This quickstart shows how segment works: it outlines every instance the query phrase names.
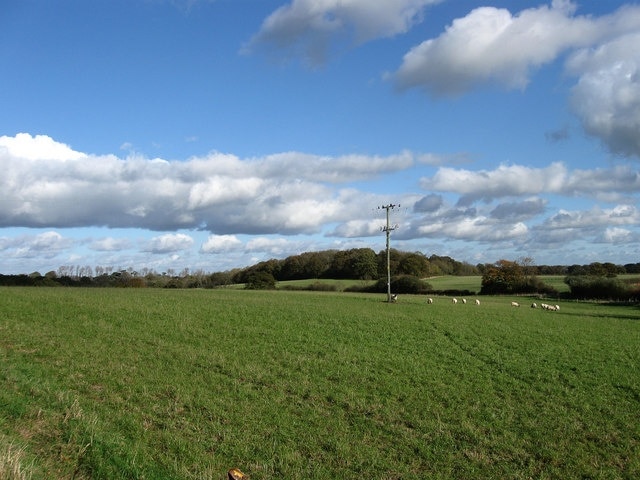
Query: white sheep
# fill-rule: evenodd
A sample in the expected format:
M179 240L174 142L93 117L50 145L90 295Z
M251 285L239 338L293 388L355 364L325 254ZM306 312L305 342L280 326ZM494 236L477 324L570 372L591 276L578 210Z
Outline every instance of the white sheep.
M480 301L479 299L475 299L475 303L476 305L480 305Z
M427 300L427 304L433 304L433 298L428 298Z
M513 301L512 303L511 301L511 306L515 307L519 307L520 306L518 302Z
M455 298L452 298L452 302L453 304L457 304L458 302L459 301Z
M559 305L555 305L555 310L560 310L560 306Z
M533 302L531 305L531 308L536 308L538 307L537 303Z
M462 303L465 304L467 303L467 300L466 299L462 299Z

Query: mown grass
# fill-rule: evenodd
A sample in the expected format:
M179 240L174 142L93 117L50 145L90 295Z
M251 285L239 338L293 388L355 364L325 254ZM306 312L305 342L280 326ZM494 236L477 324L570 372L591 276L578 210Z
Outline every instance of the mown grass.
M383 296L328 293L220 290L20 289L0 289L0 451L10 455L29 478L150 478L223 479L228 468L240 467L252 480L274 478L334 479L479 478L638 478L640 474L640 311L636 308L580 303L563 303L559 312L510 307L510 298L480 297L482 304L453 305L444 296L428 306L423 297L402 296L397 304L385 304Z

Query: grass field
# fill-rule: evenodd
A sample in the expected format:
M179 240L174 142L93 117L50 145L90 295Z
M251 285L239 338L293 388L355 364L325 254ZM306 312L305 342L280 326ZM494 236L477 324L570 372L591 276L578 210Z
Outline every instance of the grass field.
M423 297L402 296L397 304L385 304L383 295L270 291L129 289L0 288L0 478L67 479L224 479L228 468L239 467L252 479L471 479L498 478L521 479L640 479L640 309L587 303L562 303L559 312L510 307L510 297L481 297L482 304L453 305L443 296L428 306Z
M482 285L482 278L480 275L472 276L459 276L445 275L443 276L431 277L424 279L430 284L434 290L440 291L451 290L468 290L474 292L480 292ZM302 280L278 282L278 288L297 287L306 287L315 283L328 283L335 286L337 291L341 291L348 287L355 286L365 286L376 282L372 281L344 280L319 279ZM560 293L565 293L569 292L569 287L564 281L565 275L546 275L537 277L546 284L552 286ZM637 278L637 275L620 275L619 278ZM238 288L245 287L239 285Z

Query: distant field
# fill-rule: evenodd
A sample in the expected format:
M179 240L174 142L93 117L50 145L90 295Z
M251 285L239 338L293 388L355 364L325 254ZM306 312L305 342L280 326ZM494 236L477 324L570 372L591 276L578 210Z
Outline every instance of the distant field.
M424 279L436 290L467 290L475 292L479 292L482 285L482 278L480 275L474 276L456 276L447 275L443 276L431 277ZM327 283L336 286L336 290L341 291L348 287L355 285L360 286L372 284L372 281L345 280L317 279L307 279L294 281L278 282L278 288L285 288L288 286L301 287L305 287L315 283ZM564 282L565 276L561 275L538 276L545 283L555 288L559 293L569 292L569 288ZM628 276L620 276L620 278L625 278Z
M426 281L432 286L434 290L467 290L475 292L479 292L481 288L481 276L440 276L427 278Z
M0 478L65 479L223 479L229 467L241 468L252 479L471 479L640 478L640 308L562 301L558 313L529 308L527 298L518 298L524 307L511 307L509 297L480 297L481 305L455 305L442 296L429 306L421 296L402 296L397 304L386 304L384 295L276 291L41 288L0 288Z

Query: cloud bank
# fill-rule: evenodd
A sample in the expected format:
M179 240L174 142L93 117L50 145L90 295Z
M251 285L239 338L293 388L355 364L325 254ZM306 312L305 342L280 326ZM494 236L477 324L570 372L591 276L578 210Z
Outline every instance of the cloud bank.
M399 242L465 241L497 248L532 251L582 240L614 245L630 245L638 238L640 174L630 163L595 169L571 169L559 161L542 167L502 165L490 170L472 170L420 161L426 156L405 151L388 157L352 155L328 157L292 152L245 159L219 152L178 162L140 157L95 156L78 152L48 137L22 134L0 137L0 163L4 172L0 179L3 201L0 205L0 228L24 227L50 229L37 235L18 239L0 238L0 251L12 258L53 257L82 243L92 251L112 255L120 250L136 248L151 256L188 255L222 255L229 259L245 254L284 256L306 250L362 245L367 238L379 239L383 218L375 208L390 201L366 186L382 174L433 170L431 175L416 176L415 191L396 195L392 200L405 206L396 219L403 227L393 234ZM71 239L52 229L96 226L139 229L159 232L152 239L142 242L127 238ZM193 236L200 231L210 232L205 240L197 244ZM564 206L568 201L584 207L569 209ZM557 206L557 198L563 198L562 207ZM242 235L254 235L246 241Z

